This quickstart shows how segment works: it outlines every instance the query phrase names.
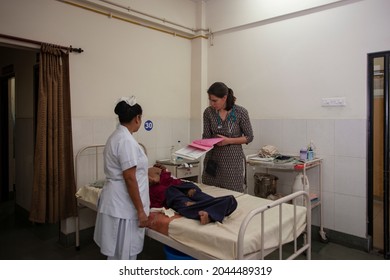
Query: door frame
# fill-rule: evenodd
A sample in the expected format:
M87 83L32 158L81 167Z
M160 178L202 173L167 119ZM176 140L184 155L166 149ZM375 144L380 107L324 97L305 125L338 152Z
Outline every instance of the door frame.
M374 143L373 139L374 131L373 127L374 95L374 85L373 81L374 73L374 58L384 57L384 128L383 143L384 147L383 170L383 220L384 242L384 259L390 259L389 236L389 190L390 152L390 120L389 75L390 51L384 51L382 52L370 53L367 57L367 84L368 106L367 130L368 136L367 143L368 147L367 160L367 203L368 207L367 211L368 221L367 230L369 236L373 237L373 222L374 218L373 213L374 202L373 169L373 165Z

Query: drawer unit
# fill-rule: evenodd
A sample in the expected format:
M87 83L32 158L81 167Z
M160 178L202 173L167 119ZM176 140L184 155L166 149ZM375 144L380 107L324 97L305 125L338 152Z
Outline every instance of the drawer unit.
M176 177L179 178L186 178L190 177L199 176L199 164L195 164L191 166L193 167L177 166L176 167Z
M200 175L200 168L199 161L186 161L188 160L177 162L173 162L170 160L157 160L157 163L159 163L165 166L171 172L172 176L177 177L175 178L183 179L195 182L198 182Z

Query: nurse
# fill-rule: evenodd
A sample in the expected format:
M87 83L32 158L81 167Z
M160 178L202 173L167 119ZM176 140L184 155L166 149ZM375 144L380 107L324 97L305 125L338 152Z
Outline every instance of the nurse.
M102 254L106 255L108 259L114 260L125 259L135 260L143 248L145 231L148 221L150 203L149 198L148 171L148 160L143 149L133 137L133 133L137 132L141 125L142 109L140 105L136 103L135 96L119 98L115 108L115 112L118 116L120 124L108 139L103 153L104 157L104 171L107 178L98 202L98 208L94 236L94 240L100 248Z

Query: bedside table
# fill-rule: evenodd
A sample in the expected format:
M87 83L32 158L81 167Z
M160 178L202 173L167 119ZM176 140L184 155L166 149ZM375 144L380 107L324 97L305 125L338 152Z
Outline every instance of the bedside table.
M167 160L158 160L155 162L164 165L171 173L171 175L179 179L183 179L195 182L198 182L200 174L200 170L199 161L195 160L191 161L192 160L182 160L174 162L169 159L165 159Z

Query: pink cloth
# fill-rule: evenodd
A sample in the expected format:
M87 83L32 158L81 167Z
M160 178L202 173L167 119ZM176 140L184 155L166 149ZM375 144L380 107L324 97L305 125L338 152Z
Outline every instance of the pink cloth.
M162 170L160 177L160 182L149 187L150 201L150 207L153 208L157 208L166 207L166 199L165 195L166 189L173 185L179 185L183 182L179 179L176 179L172 177L171 176L171 172L164 170Z

